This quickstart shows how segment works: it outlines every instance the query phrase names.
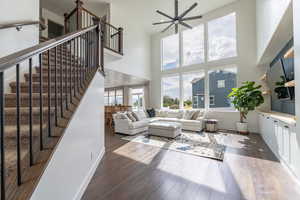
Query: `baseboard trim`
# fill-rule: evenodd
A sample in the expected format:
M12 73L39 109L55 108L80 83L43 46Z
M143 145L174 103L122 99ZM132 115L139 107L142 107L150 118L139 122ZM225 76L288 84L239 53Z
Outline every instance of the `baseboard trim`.
M103 157L105 153L105 148L103 148L101 152L97 158L96 161L85 178L84 181L80 187L79 191L76 194L74 198L74 200L81 200L82 197L92 178L95 173L96 170Z

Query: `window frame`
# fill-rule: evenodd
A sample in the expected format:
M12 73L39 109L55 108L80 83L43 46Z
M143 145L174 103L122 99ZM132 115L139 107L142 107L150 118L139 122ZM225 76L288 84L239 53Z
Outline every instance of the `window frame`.
M108 104L104 106L112 106L119 105L118 103L117 105L117 96L121 96L121 95L117 95L117 91L120 91L121 89L122 93L122 103L121 105L124 105L124 88L109 88L105 89L105 94L107 91L107 96L104 96L104 98L108 98ZM110 102L111 98L113 100L114 104L111 104ZM113 93L113 95L110 94Z
M215 104L215 95L210 95L209 98L210 98L209 103L210 106L214 106ZM213 98L213 103L211 103L211 101Z
M204 62L196 63L188 65L184 65L183 44L183 32L187 30L184 30L180 31L174 35L178 35L179 51L179 59L178 57L179 62L177 67L173 69L163 69L163 65L164 61L163 62L164 55L163 48L163 40L168 37L173 36L171 35L167 35L163 36L160 40L160 57L161 62L160 64L161 72L167 72L177 70L181 68L187 68L195 66L204 66L216 63L223 63L228 61L232 61L235 62L235 61L239 56L239 51L238 47L239 42L238 37L238 25L237 23L238 19L238 15L236 11L231 11L229 12L224 14L213 18L211 18L201 22L201 23L196 25L195 28L199 26L203 25L204 31L203 40L204 38ZM209 40L208 27L208 23L217 19L231 15L232 14L236 15L235 16L235 36L236 36L235 40L236 40L235 44L236 56L228 57L215 60L209 60Z
M173 76L179 76L179 96L180 100L179 109L184 109L184 103L183 74L186 74L194 72L205 72L205 83L204 96L205 110L218 110L227 111L231 112L236 110L232 107L220 108L210 108L209 85L209 71L216 70L220 70L228 68L236 68L236 87L239 83L239 44L238 23L239 13L233 10L232 10L217 16L208 18L204 20L196 26L204 25L204 62L202 63L188 65L184 65L183 44L183 30L179 31L179 67L175 68L176 69L163 70L163 60L162 43L163 35L161 38L161 47L160 51L161 61L161 67L160 77L161 81L160 85L161 93L161 108L167 109L163 107L163 88L162 84L163 82L163 78ZM209 60L209 50L208 22L227 16L232 14L236 15L235 16L235 24L236 56L232 57L215 60ZM165 34L165 37L170 36ZM225 88L226 86L226 80L225 82Z
M217 80L217 87L218 89L221 89L221 88L226 88L226 80ZM221 86L219 85L220 82L222 83ZM222 82L221 81L222 81Z

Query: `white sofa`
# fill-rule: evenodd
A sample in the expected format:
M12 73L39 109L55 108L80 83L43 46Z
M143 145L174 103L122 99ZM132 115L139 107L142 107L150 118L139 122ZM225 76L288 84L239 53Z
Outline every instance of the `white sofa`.
M196 131L194 132L202 131L204 127L204 112L199 110L197 111L199 112L197 117L193 116L195 119L190 119L192 113L197 110L190 111L180 110L156 110L156 117L152 118L147 117L146 113L142 111L138 112L133 112L138 116L139 120L134 122L124 113L118 113L113 115L114 122L115 126L115 132L130 135L134 135L141 132L147 131L149 123L157 121L176 122L181 123L183 130Z

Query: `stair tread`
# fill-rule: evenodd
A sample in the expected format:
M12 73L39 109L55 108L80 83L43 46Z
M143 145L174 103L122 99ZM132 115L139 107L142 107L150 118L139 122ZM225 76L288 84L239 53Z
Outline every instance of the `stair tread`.
M15 125L5 125L5 129L4 127L5 133L5 137L14 138L16 137L15 133L17 132L17 126ZM31 127L27 124L22 124L21 123L20 128L21 137L25 137L29 138L29 127ZM40 124L33 124L32 127L33 135L38 137L40 129ZM46 122L45 124L44 122L42 127L44 130L47 126Z
M17 112L17 109L13 107L5 107L4 110L5 110L5 114L8 114ZM20 107L20 110L21 114L25 113L29 113L29 107ZM33 114L38 112L39 114L40 108L41 107L32 107L32 110ZM48 111L48 107L47 106L43 106L42 108L43 112L46 111ZM54 107L50 107L50 110L53 111L54 111L55 108Z

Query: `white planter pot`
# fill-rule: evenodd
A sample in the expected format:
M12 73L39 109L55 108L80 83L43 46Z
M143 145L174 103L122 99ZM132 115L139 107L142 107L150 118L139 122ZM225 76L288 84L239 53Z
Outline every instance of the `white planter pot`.
M247 122L241 123L242 122L237 122L236 125L237 131L240 133L244 134L248 134L248 123Z

